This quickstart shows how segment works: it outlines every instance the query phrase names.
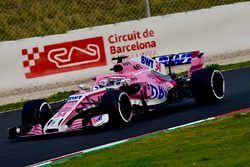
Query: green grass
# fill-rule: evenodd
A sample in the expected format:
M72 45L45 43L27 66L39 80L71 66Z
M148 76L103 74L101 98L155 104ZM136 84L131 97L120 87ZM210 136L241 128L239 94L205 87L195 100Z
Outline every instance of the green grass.
M189 167L194 166L198 166L213 167L217 166L224 167L245 167L250 166L250 112L245 112L247 113L238 114L229 117L207 122L193 126L180 129L166 133L162 132L155 135L132 141L107 149L93 152L70 159L63 163L55 165L56 167L89 166L93 167L106 166L112 167L123 166L130 167L134 166L138 167L151 166L185 166Z
M223 71L228 70L241 68L245 67L249 67L250 65L250 61L245 61L247 62L238 63L234 64L222 65L215 64L207 65L206 68L211 67L212 67L219 70Z
M48 102L52 102L59 101L65 99L69 96L75 92L73 91L67 91L65 92L59 92L53 95L46 98L44 99L47 100ZM15 109L22 108L25 102L23 101L21 102L8 104L6 105L1 105L0 108L0 112L2 112Z
M223 65L214 64L206 66L206 68L211 67L220 70L224 71L227 70L236 69L246 67L250 67L250 61L248 61L246 62L239 63L235 64ZM49 102L53 102L65 99L66 98L70 95L73 94L74 90L67 92L58 92L58 93L47 98L45 99L48 100ZM0 106L0 112L2 112L15 109L21 108L25 102L17 102L19 103L14 103L3 105ZM179 76L187 75L187 71L179 73L176 75Z
M214 64L206 65L205 68L212 68L222 71L224 71L236 69L247 67L250 67L250 61L248 61L239 63L224 65ZM184 71L179 73L178 72L177 76L183 76L188 74L188 72L186 71Z
M70 0L72 1L64 0L0 0L0 41L13 40L30 37L62 33L71 30L100 25L109 24L126 21L140 19L145 17L145 13L144 0L89 0ZM152 16L162 15L166 15L166 14L193 10L238 2L246 1L248 0L199 0L201 1L193 0L150 0L151 10Z

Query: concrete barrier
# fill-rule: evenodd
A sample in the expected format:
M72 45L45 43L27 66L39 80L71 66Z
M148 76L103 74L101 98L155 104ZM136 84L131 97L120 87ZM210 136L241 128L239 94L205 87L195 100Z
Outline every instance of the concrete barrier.
M70 31L65 34L61 34L48 36L25 39L0 43L0 74L1 78L0 85L0 93L14 89L36 87L54 83L68 82L74 80L88 78L101 73L107 73L112 65L111 58L120 55L127 55L131 57L142 55L154 56L193 50L201 50L207 53L208 56L241 50L250 49L250 2L245 2L188 12L148 18L140 20L119 23Z

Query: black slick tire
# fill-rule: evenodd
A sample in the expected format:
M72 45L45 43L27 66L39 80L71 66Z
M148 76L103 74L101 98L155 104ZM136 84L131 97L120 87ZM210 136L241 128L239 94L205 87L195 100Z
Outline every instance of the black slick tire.
M47 122L52 116L51 111L50 113L50 108L49 103L44 100L40 100L34 100L26 102L24 106L23 105L22 114L22 125L33 125L40 124L44 126Z
M202 69L194 72L191 77L191 87L192 95L195 100L198 104L208 104L221 101L224 97L225 93L225 81L223 76L221 72L215 69L207 68L209 69Z
M129 98L127 94L127 93L124 92L119 90L110 90L112 91L108 91L103 95L102 100L102 106L105 112L106 111L109 115L110 123L115 126L122 126L127 124L131 121L133 113L132 106Z

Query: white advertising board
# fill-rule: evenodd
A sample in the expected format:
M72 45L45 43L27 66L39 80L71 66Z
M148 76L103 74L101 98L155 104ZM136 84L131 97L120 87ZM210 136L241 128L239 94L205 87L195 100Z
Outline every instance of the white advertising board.
M24 88L60 82L65 82L78 79L88 78L101 73L107 73L112 65L111 58L121 55L126 55L130 57L134 57L144 55L153 57L154 56L193 50L201 50L208 54L215 54L250 48L250 22L248 21L250 17L250 3L246 2L228 5L184 13L153 17L140 20L119 23L71 31L63 34L32 38L14 41L0 43L0 70L1 79L0 84L1 91L19 88Z

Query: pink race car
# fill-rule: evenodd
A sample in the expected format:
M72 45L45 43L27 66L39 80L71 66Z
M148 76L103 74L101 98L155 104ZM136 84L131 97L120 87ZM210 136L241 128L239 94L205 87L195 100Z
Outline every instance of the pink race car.
M23 137L50 134L80 130L89 127L97 127L109 124L117 126L128 124L134 115L145 112L154 111L158 108L171 103L179 102L185 99L194 98L197 103L202 104L217 102L223 99L225 92L225 82L222 73L214 69L202 69L204 62L203 53L197 51L183 53L156 57L154 59L144 56L137 57L129 60L125 57L112 58L117 61L111 70L114 71L112 74L102 75L95 77L93 86L87 87L80 84L79 91L67 98L63 105L57 108L52 108L45 100L33 100L26 103L22 110L22 125L18 127L9 128L9 138ZM192 63L187 76L177 77L171 70L171 66L175 65ZM169 69L167 74L166 66Z

